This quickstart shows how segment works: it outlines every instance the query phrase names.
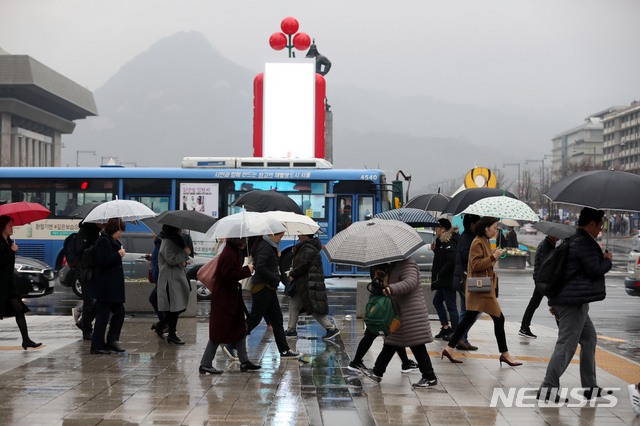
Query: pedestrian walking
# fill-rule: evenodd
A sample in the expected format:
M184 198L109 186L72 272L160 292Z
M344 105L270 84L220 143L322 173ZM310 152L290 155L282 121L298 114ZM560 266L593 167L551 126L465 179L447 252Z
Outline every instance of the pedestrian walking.
M125 229L125 222L118 218L112 218L107 221L103 231L96 240L93 254L95 267L91 284L92 295L95 300L96 317L91 342L91 354L109 354L113 351L117 353L125 352L118 342L125 317L125 290L122 260L126 253L119 240L122 233ZM105 342L105 334L108 324L109 328Z
M247 319L247 332L250 333L260 322L265 315L269 318L280 357L284 359L288 358L297 359L302 354L291 350L287 342L284 330L282 313L276 291L281 281L285 281L286 277L279 271L279 258L281 253L278 247L280 241L284 235L285 232L263 236L256 241L250 253L253 259L254 271L251 281L252 307Z
M536 339L537 335L533 334L530 328L531 322L534 314L544 297L544 295L538 291L534 285L534 290L523 316L519 333L520 336ZM538 280L539 270L544 261L553 251L558 240L555 236L548 235L538 244L534 260L534 265L533 278L535 284Z
M437 385L437 380L425 344L433 341L425 299L420 280L419 268L413 259L407 259L402 261L392 263L388 273L387 285L383 288L383 294L391 298L399 317L400 325L397 330L385 337L382 350L378 356L372 369L363 371L364 375L376 382L380 383L390 361L399 348L410 347L416 359L422 378L411 386L415 388L428 388Z
M353 359L348 365L348 369L357 372L362 372L368 368L362 360L371 347L376 338L381 335L377 333L374 333L367 328L365 328L363 336L360 341ZM418 370L418 364L413 360L409 359L405 347L398 347L396 352L401 360L401 373L407 374ZM373 281L377 281L378 286L383 287L382 281L386 280L388 285L388 278L387 273L391 264L383 264L371 267L370 274ZM370 297L375 296L371 292Z
M603 253L596 239L604 223L604 212L586 207L581 210L578 220L578 228L575 235L571 237L563 273L563 286L557 295L550 298L549 302L558 320L558 338L537 398L548 400L553 397L556 402L560 399L557 393L560 383L560 378L565 371L574 355L579 343L581 348L580 355L580 375L582 388L586 388L584 395L587 399L600 395L602 390L597 383L595 358L597 335L595 328L589 316L589 306L591 302L604 300L606 296L605 275L612 267L612 254L607 252ZM552 395L555 389L556 395Z
M457 246L459 237L458 228L452 228L451 222L445 218L438 219L439 226L435 228L435 239L431 246L434 253L432 266L431 289L434 293L433 299L433 303L438 315L441 326L440 332L435 337L448 341L451 334L458 324L459 319L456 296L456 291L453 287L453 279Z
M13 220L10 216L2 215L0 218L0 228L2 236L0 239L0 319L14 316L22 337L22 345L23 349L40 347L43 343L37 343L31 340L29 336L25 317L25 313L29 312L28 308L22 301L14 286L14 273L16 253L19 248L16 243L12 240L13 230Z
M158 256L158 266L159 270L158 279L158 310L164 312L164 320L160 320L155 332L162 338L165 322L168 326L167 342L179 345L186 343L177 337L177 326L179 315L186 310L190 296L191 288L186 275L185 268L192 252L185 242L179 228L164 224L162 228L164 234Z
M79 261L76 263L77 277L81 285L83 302L80 321L84 340L91 340L93 329L93 322L96 316L95 303L92 292L92 279L93 269L88 258L82 255L89 247L94 246L102 228L102 224L90 223L85 223L84 221L79 224L79 230L75 242L75 249Z
M320 251L322 247L320 240L313 235L298 235L299 242L293 249L293 257L291 269L287 272L290 283L289 313L288 328L285 332L286 337L297 337L297 321L300 313L303 312L313 316L316 321L327 331L323 339L329 340L334 338L341 333L328 317L328 301L324 279L324 273L322 259Z
M464 320L466 313L466 280L468 273L468 260L471 244L475 238L474 229L476 224L480 217L472 214L465 214L463 218L463 225L464 229L458 241L456 253L454 274L453 279L453 287L457 292L460 299L460 309L459 322ZM461 350L475 351L479 348L471 344L468 339L468 332L475 322L478 316L474 314L470 325L456 344L456 349Z
M493 269L493 265L503 253L503 249L497 248L492 251L489 239L493 238L497 233L498 218L484 216L476 224L474 230L476 235L470 247L468 265L468 277L489 277L491 282L490 291L482 292L470 292L467 287L466 294L467 313L454 332L442 353L441 358L447 357L452 363L462 363L463 361L453 357L453 351L458 341L475 320L480 312L484 312L490 315L494 323L494 330L501 356L499 357L500 365L504 362L510 366L517 366L522 365L508 351L504 326L505 320L498 301L498 278Z
M253 364L248 358L245 339L247 331L245 319L246 308L242 296L242 290L239 280L250 277L253 271L253 265L242 266L243 251L246 247L246 240L231 238L226 240L226 245L218 257L217 264L213 279L211 294L211 305L209 321L209 340L201 360L199 370L200 374L221 374L222 371L213 367L213 362L217 348L222 344L232 344L237 352L240 363L240 370L244 372L260 369L260 365Z

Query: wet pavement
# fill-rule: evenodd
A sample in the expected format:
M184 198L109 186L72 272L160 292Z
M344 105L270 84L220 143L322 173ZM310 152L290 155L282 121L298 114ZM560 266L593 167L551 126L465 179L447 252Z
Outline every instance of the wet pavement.
M420 373L401 374L398 358L393 359L380 385L346 369L363 331L363 322L341 314L334 317L342 333L332 342L322 341L323 330L308 317L301 317L297 340L289 340L291 346L305 354L301 361L280 360L271 332L262 323L248 338L249 358L263 367L256 373L240 372L239 365L219 351L214 361L215 367L225 371L220 376L202 375L198 372L199 362L208 337L208 322L205 317L181 319L178 325L179 336L188 343L183 346L168 345L150 330L153 317L126 318L121 341L127 352L122 355L89 355L89 342L83 341L70 316L29 316L27 320L34 340L44 342L44 346L34 350L22 351L17 328L12 320L0 322L0 424L41 425L205 424L364 425L430 424L435 425L530 425L602 425L633 424L635 418L629 406L626 383L640 379L640 365L600 348L597 353L599 386L620 389L613 392L616 402L611 408L603 406L607 401L599 399L597 406L574 407L560 406L505 407L506 403L490 404L496 387L508 393L510 386L518 390L540 386L557 334L551 327L537 326L538 339L530 340L517 335L518 323L508 322L506 326L510 350L526 364L514 368L499 365L492 321L479 320L470 333L470 340L481 348L476 352L458 352L464 364L452 364L438 357L446 342L434 341L428 347L439 383L434 388L415 390L410 385L420 380ZM580 386L577 357L562 378L562 385L571 388ZM371 367L383 344L378 338L363 361Z

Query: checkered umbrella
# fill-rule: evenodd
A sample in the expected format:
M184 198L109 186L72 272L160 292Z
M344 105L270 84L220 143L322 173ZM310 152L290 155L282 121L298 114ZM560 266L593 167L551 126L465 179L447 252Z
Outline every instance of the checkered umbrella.
M468 206L462 213L469 214L474 214L480 216L488 216L507 219L522 220L533 222L538 222L540 219L536 213L525 203L519 200L505 196L495 196L481 199Z
M337 234L325 245L323 249L329 260L334 263L345 264L367 267L379 264L403 260L407 258L420 247L425 244L417 231L405 223L394 220L372 219L367 221L356 222Z

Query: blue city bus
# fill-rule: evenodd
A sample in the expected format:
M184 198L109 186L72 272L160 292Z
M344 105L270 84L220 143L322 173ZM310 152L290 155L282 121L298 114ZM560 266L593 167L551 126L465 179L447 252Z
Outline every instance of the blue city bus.
M230 205L243 193L254 189L276 190L292 198L302 209L305 214L313 218L321 227L320 239L324 244L334 235L354 222L367 219L379 212L389 209L391 196L384 173L379 170L335 170L324 160L295 161L252 158L184 158L181 168L136 168L114 167L76 168L0 168L0 203L23 201L40 203L53 212L49 218L16 228L14 236L20 248L21 255L42 260L59 270L63 263L62 245L66 236L78 229L79 219L70 218L69 213L82 204L119 198L139 201L158 213L168 210L192 209L204 212L218 218L238 211ZM367 274L367 270L346 265L331 264L324 258L324 268L326 276L341 276ZM203 255L213 254L214 242L205 240L202 234L192 233L196 252ZM282 244L283 257L295 242L294 238L284 238ZM127 224L127 230L150 232L141 224Z

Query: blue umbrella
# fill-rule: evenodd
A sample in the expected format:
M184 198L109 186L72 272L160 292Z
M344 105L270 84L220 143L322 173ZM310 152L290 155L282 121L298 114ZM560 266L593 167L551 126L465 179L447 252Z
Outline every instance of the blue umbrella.
M373 216L376 218L390 220L397 220L412 226L431 227L435 227L440 226L436 219L430 214L424 210L413 208L399 208L380 213Z

